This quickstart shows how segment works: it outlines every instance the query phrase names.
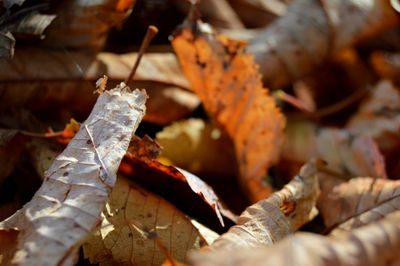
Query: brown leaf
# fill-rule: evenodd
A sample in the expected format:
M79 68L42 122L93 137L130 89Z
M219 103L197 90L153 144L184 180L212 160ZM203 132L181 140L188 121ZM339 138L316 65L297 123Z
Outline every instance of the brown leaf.
M94 233L83 246L84 248L85 257L89 257L91 264L100 263L100 265L126 264L137 265L160 265L166 258L163 252L157 244L156 239L151 239L143 229L144 228L150 230L151 234L156 234L158 239L165 245L173 259L183 262L185 261L187 252L192 249L197 250L206 243L201 234L191 222L192 219L184 214L167 201L157 195L150 192L121 176L119 176L109 200L103 212L103 221L99 230ZM139 222L143 228L136 226Z
M268 87L279 88L307 74L342 49L351 46L364 39L380 33L398 24L398 14L391 6L389 1L349 0L334 1L302 0L295 0L289 6L286 14L267 27L254 38L249 44L248 51L255 55L256 62L260 65L260 71Z
M310 221L316 216L318 212L315 206L319 191L316 173L315 162L311 162L303 166L298 176L297 176L281 190L273 194L269 197L254 204L247 208L241 215L238 221L238 225L231 227L228 232L224 234L214 242L210 249L214 251L233 250L239 250L243 248L256 247L269 245L278 241L298 229L304 224Z
M131 140L131 141L130 145L128 149L128 153L134 157L143 161L153 160L157 158L161 152L162 148L156 140L154 140L147 135L146 134L143 138L137 137L139 136L134 135Z
M263 89L257 67L251 55L243 52L243 44L214 34L208 25L203 23L197 19L194 8L172 41L174 49L178 56L184 72L191 83L195 92L200 98L206 110L215 121L233 140L242 178L241 182L248 191L252 200L262 199L272 191L262 180L267 169L273 164L277 162L283 142L283 128L286 121L265 88Z
M325 224L331 232L331 234L336 234L342 231L349 231L354 228L360 227L376 221L397 210L400 209L400 181L396 181L368 178L358 178L350 180L346 183L338 185L328 194L320 208Z
M363 265L370 266L397 265L400 259L398 250L400 249L400 212L398 211L377 222L339 235L335 237L326 237L316 234L300 232L286 238L275 245L268 247L209 253L197 253L189 258L190 265L200 266L205 265L267 265L276 266L285 265L289 266L312 265L318 266L339 265Z
M29 265L42 264L46 265L71 264L76 256L79 244L96 225L99 219L116 179L116 172L120 162L128 147L131 138L145 112L145 106L146 94L138 90L131 92L122 82L121 85L100 95L98 100L91 114L82 126L63 153L57 157L47 172L45 180L31 201L16 213L0 224L0 229L6 230L11 229L19 229L17 252L13 256L11 263Z
M71 1L52 3L57 15L57 17L48 29L46 33L45 45L65 49L65 48L86 49L90 51L99 50L103 47L110 29L115 26L121 25L123 21L131 12L133 6L136 1L130 1L100 0L95 2L89 1L90 2L75 0Z
M125 79L129 74L133 65L137 58L137 53L132 53L119 55L105 52L96 55L71 51L58 51L29 47L18 50L12 60L0 60L0 109L6 110L11 107L23 107L31 110L46 112L50 109L54 111L67 110L73 115L77 114L86 116L92 108L96 98L93 92L96 88L91 81L95 81L104 74L109 77L109 86L114 86ZM183 90L189 90L190 86L181 71L175 56L170 53L144 55L135 75L135 87L145 87L150 97L147 113L145 120L161 124L167 124L187 116L199 105L199 99L194 94ZM167 107L170 112L164 112Z

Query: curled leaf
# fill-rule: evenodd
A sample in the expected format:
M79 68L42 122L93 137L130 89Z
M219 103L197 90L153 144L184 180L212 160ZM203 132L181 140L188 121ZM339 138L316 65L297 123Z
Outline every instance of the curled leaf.
M238 224L230 228L228 232L222 235L216 240L210 248L214 251L233 250L239 250L244 248L264 246L272 244L280 240L301 227L301 226L314 218L318 212L315 206L319 191L315 165L314 161L303 166L299 174L281 190L274 193L269 197L254 204L247 208L240 216L238 220Z
M144 115L145 109L146 94L138 90L131 92L122 82L121 85L100 95L93 111L64 151L57 157L47 172L42 185L30 202L8 219L0 223L0 228L4 230L15 229L19 230L17 251L13 256L11 263L23 265L55 265L67 262L71 264L80 243L92 229L96 226L116 179L116 172L121 160L127 149L132 135Z
M198 177L182 169L164 165L153 158L155 154L153 148L150 148L150 152L146 151L141 152L128 153L125 158L120 168L122 173L132 178L132 180L150 190L157 193L170 201L182 210L189 215L193 215L203 213L202 217L198 217L203 219L209 216L209 207L211 207L221 225L224 226L224 221L222 215L236 222L236 216L229 211L223 204L212 188ZM142 143L133 145L132 147L136 146L149 146ZM144 138L144 142L148 142L148 138ZM196 205L196 211L192 208ZM204 203L209 206L205 208ZM150 157L145 155L150 153ZM198 195L194 197L193 193Z
M311 159L313 157L317 157L322 159L327 163L324 167L325 169L339 174L347 178L361 176L369 176L379 178L387 178L386 167L384 157L381 153L377 144L371 136L366 136L361 132L354 133L349 130L326 127L319 127L314 123L307 121L289 121L286 129L287 139L282 155L283 160L291 162L301 163Z
M334 237L326 237L316 234L300 232L286 238L275 245L267 247L209 253L195 253L190 258L190 265L198 266L209 265L233 265L237 266L244 265L299 266L313 265L317 266L340 265L365 265L369 266L382 265L397 265L400 258L398 250L400 249L400 212L398 211L377 222Z
M347 127L351 132L363 134L373 137L377 141L378 145L382 150L384 152L390 151L396 149L400 146L400 138L398 133L400 128L400 116L398 115L400 106L400 92L390 81L384 80L375 85L375 87L371 91L369 97L362 102L358 110L350 119L347 125Z

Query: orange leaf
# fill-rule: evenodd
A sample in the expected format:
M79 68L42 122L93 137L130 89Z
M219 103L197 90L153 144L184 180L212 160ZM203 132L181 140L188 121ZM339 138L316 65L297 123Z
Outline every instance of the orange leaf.
M214 34L209 26L196 19L195 11L193 8L188 18L173 39L172 44L183 68L185 74L191 83L195 92L201 99L207 112L212 116L219 126L227 132L234 142L236 155L239 163L242 180L242 184L246 187L253 201L261 199L271 193L271 188L262 181L267 169L272 165L277 162L283 142L283 130L285 122L284 117L276 106L274 101L268 94L268 90L263 88L257 66L254 62L252 56L244 52L244 44L240 42L229 40L223 36Z

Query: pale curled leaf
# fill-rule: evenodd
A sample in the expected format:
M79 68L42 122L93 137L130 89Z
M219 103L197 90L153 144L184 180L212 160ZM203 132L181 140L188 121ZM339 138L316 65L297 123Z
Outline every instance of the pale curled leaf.
M239 250L243 248L265 246L272 244L278 241L298 229L304 224L311 220L316 216L318 212L315 206L319 191L316 173L316 167L314 161L303 166L298 176L297 176L281 190L276 192L269 197L254 204L247 208L241 215L238 220L238 225L231 227L228 232L224 234L214 242L210 249L214 251L231 250Z
M341 129L326 128L319 131L317 135L317 141L316 146L317 156L325 160L328 164L328 168L334 171L338 171L345 175L356 176L370 176L378 178L387 178L384 158L375 142L371 137L360 134L352 134L349 130Z
M267 27L254 38L249 44L248 51L254 55L267 86L274 88L279 88L307 74L321 64L328 58L333 56L342 49L353 45L363 39L380 33L385 30L398 24L398 15L390 5L389 1L373 0L342 0L336 1L296 0L289 6L286 14Z
M315 124L311 122L303 120L297 121L292 121L289 119L286 130L287 139L282 154L282 160L292 162L305 162L313 157L317 157L323 159L327 163L326 168L347 177L368 176L379 178L387 178L384 158L379 149L376 142L369 136L363 135L363 132L354 133L349 130L326 127L319 127Z
M387 215L400 209L400 181L387 180L368 178L357 178L336 186L325 198L325 201L321 204L320 211L324 219L325 225L331 230L331 234L336 234L342 231L349 231L354 228L360 227L381 219Z
M91 263L100 263L100 265L130 264L133 265L159 265L163 263L166 258L163 252L159 247L154 239L150 239L143 228L139 228L136 224L139 223L145 228L156 234L165 245L173 259L183 262L186 258L187 252L192 249L197 250L206 243L198 229L192 224L191 219L170 203L159 196L154 194L123 177L119 176L109 200L103 213L103 221L100 229L94 233L84 245L85 257L89 258Z
M236 155L240 170L241 183L248 193L253 202L264 198L272 192L272 188L262 181L268 168L278 161L280 150L284 143L283 132L285 118L276 106L273 98L268 95L268 90L262 87L261 78L258 72L258 68L251 55L243 51L244 44L236 41L230 40L223 36L215 34L209 25L201 22L196 16L196 11L193 7L187 19L172 40L173 47L178 56L184 72L192 85L193 89L200 98L206 110L220 128L224 130L233 141Z
M100 95L93 111L64 151L55 160L47 172L44 182L31 201L15 214L0 224L1 229L17 228L20 232L18 238L18 250L14 255L12 263L20 265L53 265L60 264L74 252L78 245L97 223L116 179L116 172L121 160L127 149L132 135L143 117L145 110L146 93L136 90L132 92L122 83L117 88L107 91Z
M389 80L384 80L375 85L375 86L371 91L368 98L365 99L361 104L358 110L350 119L347 126L350 132L368 135L375 139L380 149L384 152L395 150L400 147L399 128L400 130L400 117L399 113L400 103L400 92Z
M257 248L211 253L197 253L189 257L190 265L198 266L209 265L233 265L237 266L242 265L300 266L306 266L310 265L317 266L352 265L374 266L393 265L398 265L400 257L398 252L400 248L400 212L398 211L390 215L375 223L341 234L336 237L326 237L316 234L300 232L288 237L275 245L264 248Z

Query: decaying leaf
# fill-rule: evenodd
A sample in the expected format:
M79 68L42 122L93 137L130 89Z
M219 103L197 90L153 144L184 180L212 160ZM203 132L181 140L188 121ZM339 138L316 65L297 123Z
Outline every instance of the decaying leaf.
M132 53L119 55L105 52L97 55L71 51L59 51L30 47L17 50L13 60L0 60L0 109L6 110L11 107L22 107L37 111L45 111L50 109L54 112L61 110L67 110L73 114L87 115L91 109L96 99L93 93L95 87L91 81L95 81L104 74L109 77L109 86L114 86L125 79L129 74L133 65L137 58L137 53ZM184 90L190 90L188 82L182 74L176 57L172 53L144 55L135 75L135 87L145 87L150 98L148 104L147 113L145 120L162 124L167 124L187 116L199 105L199 99L194 94ZM164 111L168 108L169 112Z
M220 252L224 250L240 250L243 248L266 246L275 243L290 234L315 217L318 212L315 206L319 193L318 182L316 172L316 166L314 162L310 162L303 166L299 174L281 190L273 194L269 197L254 204L247 208L241 215L238 220L238 224L230 228L228 232L222 235L216 240L210 248L211 250Z
M193 89L200 98L206 110L219 126L232 138L235 148L236 157L238 162L242 179L241 182L248 191L253 202L264 197L271 193L271 188L262 180L269 166L277 162L283 142L283 130L285 119L276 106L274 100L268 95L268 91L262 87L257 65L254 63L251 55L243 52L243 43L229 40L222 36L215 35L209 25L203 23L197 18L196 11L193 7L187 19L176 34L172 42L173 48L177 54L186 76L192 84Z
M80 243L92 229L96 226L116 179L116 172L120 162L127 149L132 135L143 117L145 110L146 93L138 90L132 91L122 83L117 87L100 95L97 102L88 118L82 125L79 131L66 148L55 160L47 172L45 180L31 201L11 217L0 223L0 228L4 230L15 229L19 230L17 251L13 256L11 263L22 265L53 265L62 264L71 265L77 254L76 250Z
M200 231L192 224L191 219L167 201L160 197L142 188L136 184L121 176L119 176L106 207L103 212L103 221L99 230L94 233L83 246L84 248L85 257L89 258L91 263L98 263L101 265L161 265L166 259L165 255L158 245L155 239L151 239L143 229L144 227L150 230L152 234L156 234L165 245L173 259L183 262L186 261L186 255L189 250L198 250L203 244L208 244L202 236ZM143 226L143 228L137 227L138 222Z
M349 231L354 228L360 227L376 221L395 211L400 210L400 181L396 181L368 178L357 178L336 186L326 197L320 208L325 224L331 232L331 234L337 234L344 230Z
M237 175L237 167L235 167L235 156L232 143L226 135L210 123L200 119L191 118L191 119L179 121L172 124L156 134L156 139L161 145L163 149L158 160L165 163L180 167L194 173L207 174L213 174L216 176L228 176L233 177Z
M364 39L378 34L391 27L397 25L399 21L397 12L391 7L390 1L372 0L342 0L338 1L296 0L289 6L286 14L267 27L252 40L248 47L248 52L254 54L256 61L260 66L260 71L268 87L279 88L307 74L317 66L342 49L351 46Z
M256 248L210 253L197 253L189 258L190 265L200 266L205 265L265 265L278 266L282 265L289 266L304 266L313 265L317 266L344 265L365 265L369 266L386 265L398 265L399 261L400 237L400 212L398 211L377 222L339 235L334 237L326 237L316 234L300 232L288 237L275 245L265 248Z

